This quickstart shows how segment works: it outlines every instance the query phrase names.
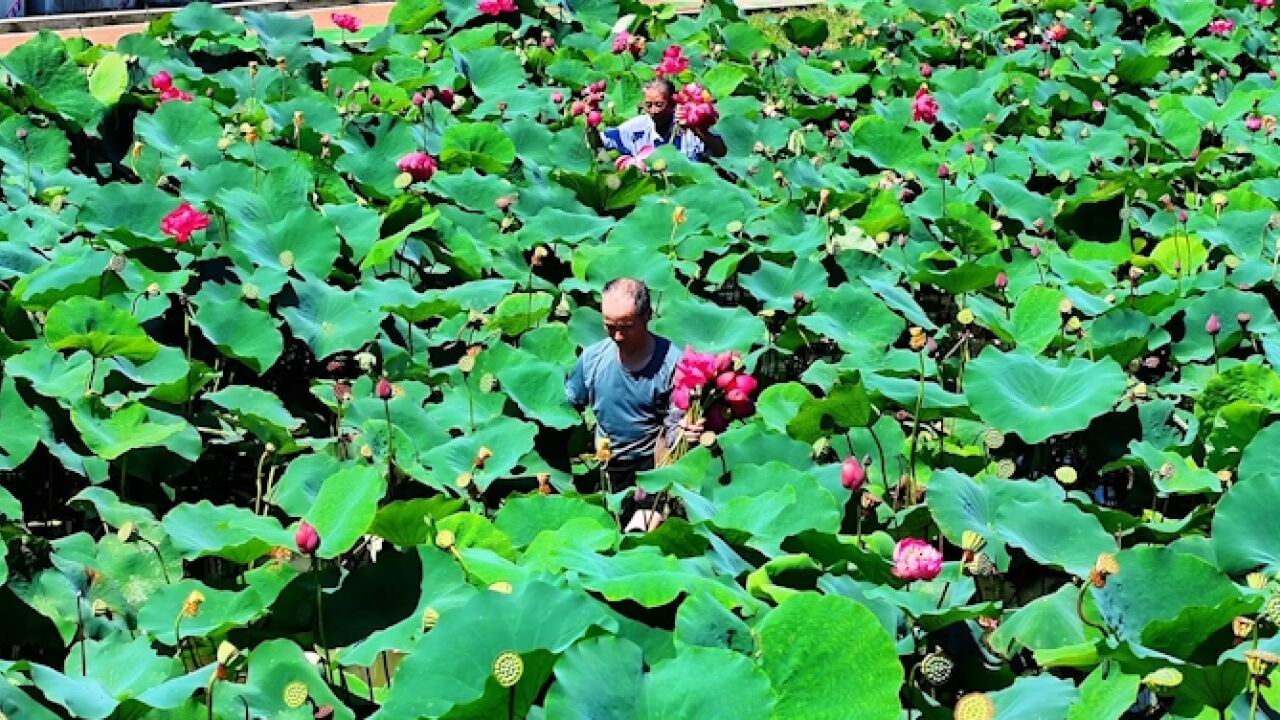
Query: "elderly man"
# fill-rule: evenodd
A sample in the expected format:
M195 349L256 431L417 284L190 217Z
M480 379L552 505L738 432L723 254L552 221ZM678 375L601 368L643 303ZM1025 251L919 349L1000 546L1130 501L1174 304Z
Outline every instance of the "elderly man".
M671 404L675 368L682 354L669 340L652 334L647 326L652 316L649 290L643 282L630 278L618 278L607 283L602 294L602 312L607 338L586 348L565 383L569 403L580 410L591 404L597 421L596 438L608 438L611 456L604 467L613 493L635 485L637 472L654 468L656 460L672 446L682 430L691 438L702 432L702 423L685 424L682 412ZM653 507L652 496L643 501L628 500L624 507L625 529L653 529L663 520Z
M643 106L645 113L623 123L616 128L610 128L597 133L589 131L587 136L593 148L605 147L636 158L644 148L652 148L669 143L691 160L700 161L706 156L723 157L728 150L721 136L701 128L692 128L681 125L676 121L674 100L675 88L671 82L662 78L648 81L643 88L644 95Z

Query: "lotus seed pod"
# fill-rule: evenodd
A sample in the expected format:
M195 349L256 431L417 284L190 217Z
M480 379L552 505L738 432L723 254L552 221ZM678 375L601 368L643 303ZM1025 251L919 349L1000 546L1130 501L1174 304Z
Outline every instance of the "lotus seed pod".
M1280 627L1280 593L1273 593L1268 598L1260 611L1259 616L1264 619L1272 625Z
M454 533L449 530L441 530L436 534L435 541L436 546L443 550L450 550L455 546L456 538Z
M517 653L510 651L505 651L498 655L493 664L493 677L502 688L510 688L516 685L523 675L524 665L522 658Z
M1010 459L1005 458L1000 460L996 464L996 472L997 476L1003 479L1012 478L1016 471L1016 464Z
M1268 580L1264 574L1260 572L1251 572L1246 577L1246 584L1251 589L1258 590L1262 590L1266 588L1268 584Z
M958 700L953 711L955 720L994 720L996 710L994 702L984 693L976 692L966 694Z
M1005 434L993 428L986 431L983 436L983 442L986 447L993 450L1001 448L1005 443Z
M1073 468L1069 466L1062 466L1054 471L1055 478L1061 483L1065 485L1073 484L1077 481L1078 477L1077 471Z
M961 544L963 549L968 552L975 553L980 551L986 546L986 539L980 534L971 530L965 530L962 534L962 539Z
M971 575L975 577L990 577L998 574L998 569L992 559L984 553L978 552L965 566L965 570Z
M954 662L940 650L936 651L926 656L921 662L920 668L922 677L930 684L936 686L944 685L950 678L954 669Z
M309 697L309 692L306 683L299 681L293 681L286 685L283 691L283 700L285 705L291 709L295 709L299 708L306 703Z
M1251 675L1255 678L1266 678L1280 661L1280 656L1270 651L1255 648L1245 651L1246 665Z

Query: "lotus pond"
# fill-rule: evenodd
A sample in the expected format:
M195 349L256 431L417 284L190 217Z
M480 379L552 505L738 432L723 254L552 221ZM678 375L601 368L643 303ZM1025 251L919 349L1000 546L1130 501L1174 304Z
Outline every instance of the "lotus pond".
M1280 327L1276 320L1280 185L1273 1L864 2L751 17L720 1L690 17L626 0L399 0L386 27L317 32L309 19L192 4L107 48L44 33L0 60L0 614L0 713L9 718L497 718L976 719L1273 718L1280 693L1267 679L1279 659ZM618 275L641 276L655 292L655 331L701 353L738 353L755 389L753 412L667 466L640 474L641 488L676 500L681 511L653 532L621 534L616 518L626 493L602 493L589 421L566 405L563 382L580 349L603 337L598 291ZM727 156L694 164L667 146L635 163L593 153L584 132L629 118L658 70L716 113Z

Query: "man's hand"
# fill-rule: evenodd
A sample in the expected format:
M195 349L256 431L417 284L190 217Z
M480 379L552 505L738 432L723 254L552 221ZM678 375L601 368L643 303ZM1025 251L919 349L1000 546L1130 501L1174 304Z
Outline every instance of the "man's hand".
M699 419L691 423L687 418L683 418L679 424L680 431L687 443L691 445L697 445L701 436L705 429L705 419Z

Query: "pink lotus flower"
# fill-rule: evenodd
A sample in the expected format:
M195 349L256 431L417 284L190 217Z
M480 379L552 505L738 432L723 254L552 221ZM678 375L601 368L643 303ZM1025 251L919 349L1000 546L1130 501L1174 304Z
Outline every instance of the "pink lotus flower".
M621 172L629 168L634 168L640 172L647 172L647 166L644 160L655 151L655 146L651 145L645 145L637 150L635 155L631 155L625 154L618 157L615 162L615 167L616 171Z
M174 238L178 245L187 243L194 232L208 227L210 223L209 216L197 210L189 203L184 201L180 206L164 217L161 223L160 228L163 233Z
M994 282L996 289L1003 292L1008 287L1008 279L1005 272L1001 271L997 275Z
M391 383L385 377L381 377L378 381L375 387L375 394L377 398L385 401L391 399L394 395L394 389Z
M698 389L707 384L709 380L718 376L718 356L708 353L701 353L694 350L690 347L686 347L684 353L675 370L675 386L680 387L685 387L691 390Z
M300 552L307 555L314 555L320 545L321 541L317 531L308 521L302 520L295 534L295 542Z
M672 402L679 409L687 411L690 407L691 403L690 388L683 386L677 386L672 393Z
M1251 132L1256 132L1262 128L1262 118L1258 116L1254 115L1246 118L1245 123L1245 128Z
M403 156L397 163L397 168L402 172L410 174L415 182L426 182L433 176L437 169L437 163L432 157L421 151L416 151Z
M933 73L933 67L928 63L922 63L919 68L919 71L922 77L926 79L930 78Z
M556 91L551 94L550 98L553 103L554 104L558 105L562 103L564 99L563 93Z
M843 461L841 469L841 482L842 486L851 491L855 492L861 488L865 482L866 478L866 473L865 469L857 457L851 455Z
M908 582L918 580L931 580L939 574L942 568L942 554L927 542L913 538L903 538L896 546L893 554L894 566L892 570L893 575Z
M1233 31L1235 26L1234 21L1228 18L1223 18L1209 22L1208 29L1209 33L1218 36L1229 36Z
M1105 105L1099 100L1092 100L1092 109L1097 112L1101 112L1105 109Z
M331 13L331 19L335 26L347 32L354 33L358 33L362 26L362 21L357 17L353 15L345 13Z
M1014 52L1025 48L1026 44L1024 39L1019 37L1011 37L1007 39L1006 43Z
M1211 314L1207 320L1205 325L1205 329L1208 334L1215 337L1221 330L1221 323L1217 314Z
M676 103L675 116L678 122L689 128L707 130L718 120L718 111L715 107L710 92L696 83L690 83L677 92L673 98Z
M172 87L172 76L167 71L161 70L151 77L150 82L151 87L156 90L162 92Z
M479 0L476 5L477 9L480 13L496 17L507 12L515 12L517 9L512 0Z
M621 54L628 51L635 59L641 56L645 50L646 42L644 38L630 33L624 30L615 35L612 42L612 52L615 54Z
M931 124L936 122L938 113L940 109L938 104L934 98L930 95L926 86L921 85L915 95L912 105L912 120L918 122L923 122Z
M683 51L681 47L677 45L671 45L664 51L662 60L655 69L656 74L661 77L671 75L676 75L688 69L689 65L689 60L683 55Z
M191 94L183 91L175 87L169 87L161 92L158 102L161 104L171 101L192 102L194 98Z
M1052 43L1060 43L1067 37L1068 31L1066 27L1060 23L1056 23L1047 29L1044 36L1046 40Z
M597 110L592 110L587 113L587 125L593 128L599 126L602 121L602 114Z
M1275 4L1275 0L1251 0L1258 11L1272 8Z

